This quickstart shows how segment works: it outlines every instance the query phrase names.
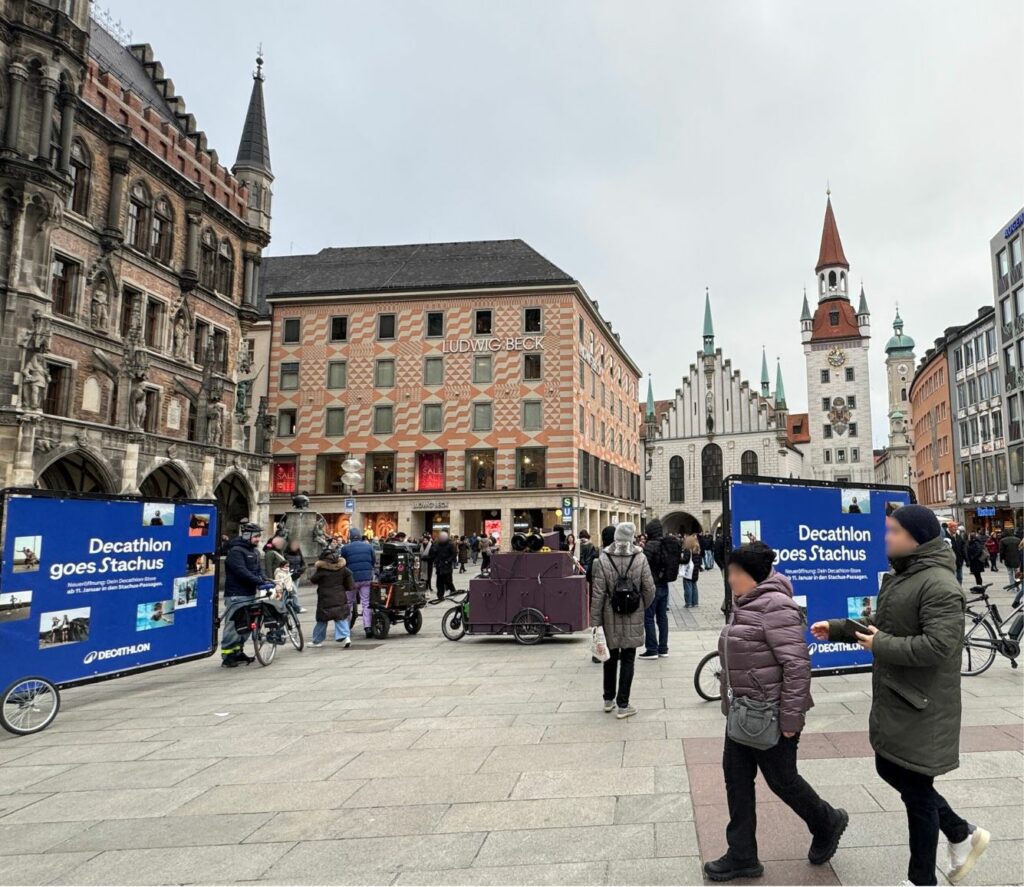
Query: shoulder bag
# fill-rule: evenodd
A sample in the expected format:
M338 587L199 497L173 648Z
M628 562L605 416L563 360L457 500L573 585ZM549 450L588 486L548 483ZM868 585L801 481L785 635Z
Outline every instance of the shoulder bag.
M728 708L727 719L727 737L737 743L765 751L776 746L781 737L778 703L744 696L734 696L729 678L728 659L729 635L729 624L726 628L725 641L723 646L724 658L725 679L728 686L727 693Z

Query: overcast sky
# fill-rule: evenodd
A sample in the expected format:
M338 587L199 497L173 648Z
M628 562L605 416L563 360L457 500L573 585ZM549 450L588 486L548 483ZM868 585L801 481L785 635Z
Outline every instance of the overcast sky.
M704 287L710 286L718 345L751 382L759 381L761 343L781 358L791 410L806 409L805 369L798 324L803 287L812 292L828 180L854 287L863 279L873 319L873 405L876 446L886 440L884 351L897 301L920 354L945 326L966 321L992 299L989 239L1024 204L1024 92L1019 67L1024 15L1022 3L964 2L701 2L385 2L381 0L107 0L106 5L139 42L149 42L223 162L234 158L251 83L255 46L263 41L275 200L270 255L315 252L321 247L520 237L584 284L643 371L652 373L656 398L670 397L699 349Z

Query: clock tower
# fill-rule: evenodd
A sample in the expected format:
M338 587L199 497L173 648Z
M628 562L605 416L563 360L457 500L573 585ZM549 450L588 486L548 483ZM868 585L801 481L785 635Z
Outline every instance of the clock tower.
M886 344L886 366L888 389L888 411L889 429L886 456L888 463L885 480L890 483L909 484L910 454L909 432L910 416L909 390L915 363L914 340L905 334L903 321L897 308L893 324L893 335Z
M870 344L870 314L862 285L856 309L851 301L848 263L838 231L829 191L827 199L818 260L815 267L817 302L813 312L805 291L801 319L801 334L806 360L810 442L805 474L815 479L833 481L870 482L874 480L868 348Z

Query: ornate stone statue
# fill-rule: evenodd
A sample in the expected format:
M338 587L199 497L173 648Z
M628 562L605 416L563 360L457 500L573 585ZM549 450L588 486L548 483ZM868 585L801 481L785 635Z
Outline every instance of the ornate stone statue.
M210 410L207 421L207 429L206 440L207 444L214 446L221 446L223 438L223 422L221 410L214 406Z
M174 358L183 359L187 356L188 334L188 325L186 317L183 313L179 313L174 321L173 331L172 351Z
M244 345L239 349L236 360L238 373L241 375L246 375L250 373L252 369L252 359L247 347Z
M328 542L326 534L326 520L320 515L316 521L313 533L314 542L318 551L322 551L327 548Z
M93 292L91 307L91 325L94 330L101 331L105 331L108 329L109 317L109 298L105 283L98 283Z
M144 431L147 413L146 391L142 380L132 382L130 397L129 426L131 431Z
M47 387L50 381L50 374L42 353L37 351L28 360L22 373L22 390L21 394L22 402L27 410L41 410Z

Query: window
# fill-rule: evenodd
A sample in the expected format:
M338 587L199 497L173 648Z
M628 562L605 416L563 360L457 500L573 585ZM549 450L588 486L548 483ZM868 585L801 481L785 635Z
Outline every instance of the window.
M417 489L423 491L436 491L444 489L445 477L445 453L440 451L417 452Z
M546 487L546 452L544 448L533 447L529 448L517 448L516 453L516 469L519 489L537 489Z
M233 292L234 274L234 264L233 251L229 242L225 239L220 242L216 261L216 290L222 294L230 296Z
M987 415L981 415L979 418L979 427L980 439L983 444L991 440L991 430L990 417Z
M991 419L992 435L995 440L1000 440L1003 436L1002 416L1001 411L997 410L991 413Z
M820 371L820 379L821 383L826 384L830 382L830 372L827 368Z
M70 317L74 315L75 309L77 276L77 265L60 256L55 256L51 268L51 286L52 310L54 314Z
M329 361L327 371L327 387L333 389L343 389L347 387L347 361Z
M428 312L426 316L426 336L429 338L439 338L444 336L444 313L439 311L434 312Z
M374 407L373 433L378 435L383 434L389 434L393 433L393 405L379 405Z
M166 198L162 197L156 201L151 224L151 233L150 252L155 259L165 264L169 263L172 257L173 239L173 217L170 205Z
M839 326L840 320L840 312L837 310L831 310L829 313L829 319L830 325L834 327Z
M582 356L579 361L579 383L581 388L585 388L585 363Z
M850 462L859 462L859 448L854 447L850 449Z
M217 243L215 234L212 229L206 228L201 235L199 279L200 284L210 289L215 287L216 259Z
M956 372L962 371L964 367L963 358L963 353L962 348L957 348L954 353L954 363Z
M342 465L347 457L343 454L326 454L316 456L316 469L315 492L321 494L344 494L346 486L340 477L345 473Z
M301 340L301 318L284 318L282 325L282 343L286 345L295 344L299 344Z
M396 316L393 314L379 314L377 318L377 338L381 340L391 340L395 339L396 333Z
M91 178L91 157L81 141L75 139L72 143L69 167L69 171L72 181L72 188L69 196L67 208L80 215L84 216L88 215Z
M856 395L848 395L846 399L847 401L847 405L851 410L856 408Z
M846 449L837 449L836 452L836 459L838 463L846 463Z
M967 380L967 402L969 406L977 403L978 399L977 381L973 377Z
M228 341L227 334L224 330L213 329L213 347L214 357L218 364L217 368L222 372L227 373L229 368Z
M492 404L489 402L472 403L472 430L475 432L492 431Z
M467 450L466 455L465 469L466 473L465 483L466 489L477 490L495 490L495 450Z
M997 253L997 261L1000 277L1005 277L1009 272L1009 262L1007 250L1004 248Z
M133 185L130 190L127 223L125 234L125 240L127 244L141 251L146 251L148 245L150 197L145 185L140 182Z
M120 333L123 338L128 334L136 320L137 301L142 298L142 294L137 291L126 288L122 292L120 327Z
M330 319L330 342L342 342L347 340L348 336L348 316L335 316Z
M296 390L299 388L300 364L296 361L280 363L280 374L279 389L283 391L288 390Z
M832 462L832 452L829 448L823 451L824 461L827 465Z
M193 345L193 362L197 364L202 364L205 360L206 349L210 331L210 325L203 321L197 320L195 324L194 340Z
M165 305L160 301L153 298L147 298L144 326L144 343L148 348L160 348L163 328L163 319L165 311Z
M64 416L68 415L71 378L71 369L68 365L46 361L46 367L49 377L42 404L42 411L49 415Z
M973 488L970 467L970 463L963 464L961 473L962 479L963 490L966 495L973 495Z
M426 357L424 361L424 384L428 386L437 386L443 384L444 370L444 365L443 358L438 356Z
M395 458L393 453L374 453L367 456L367 481L373 491L377 493L386 492L394 492Z
M542 330L542 309L538 307L533 307L524 309L523 324L524 333L540 333Z
M590 414L590 438L596 441L596 418L594 414Z
M271 493L276 494L294 494L297 490L297 456L276 456L273 461L271 485Z
M683 458L675 454L669 461L669 502L683 502L685 499L685 468Z
M542 429L542 402L538 400L528 400L523 402L522 413L522 426L525 431L537 431Z
M582 316L578 317L578 335L580 342L583 342L585 334L585 327L584 320Z
M523 355L523 377L525 381L539 381L542 377L541 353L528 353Z
M833 436L833 429L831 424L823 424L823 438L827 439L831 439Z
M345 434L345 407L331 407L326 409L325 422L326 436L341 436Z
M157 389L153 388L145 388L145 397L146 413L144 421L143 430L150 433L156 433L159 429L159 393Z
M423 405L422 410L422 429L424 433L438 433L442 431L443 417L443 406L439 403L428 403Z
M974 365L974 343L968 340L963 347L965 369Z
M375 387L382 388L386 388L393 387L395 383L395 363L394 359L389 358L385 359L378 359L375 363Z
M479 384L491 383L492 379L492 358L489 356L482 356L478 355L474 356L472 372L472 382Z
M848 424L848 435L851 437L857 437L857 423L852 421Z
M581 403L578 408L578 420L579 434L584 435L585 437L586 429L586 416L584 407Z
M758 474L758 458L757 453L751 450L747 450L742 453L741 458L741 474L755 476Z
M295 435L297 422L297 409L283 409L278 411L277 434L278 437L290 437Z
M851 382L855 381L855 369L852 367L845 367L845 381Z
M709 443L703 449L701 457L702 471L702 499L706 501L720 500L722 496L722 478L723 460L721 447L714 443Z
M1011 255L1011 264L1016 267L1022 265L1022 254L1021 237L1017 237L1012 240L1010 245Z
M492 335L492 311L488 309L477 309L474 315L474 335Z
M822 410L827 413L831 408L831 397L823 397L822 400Z

